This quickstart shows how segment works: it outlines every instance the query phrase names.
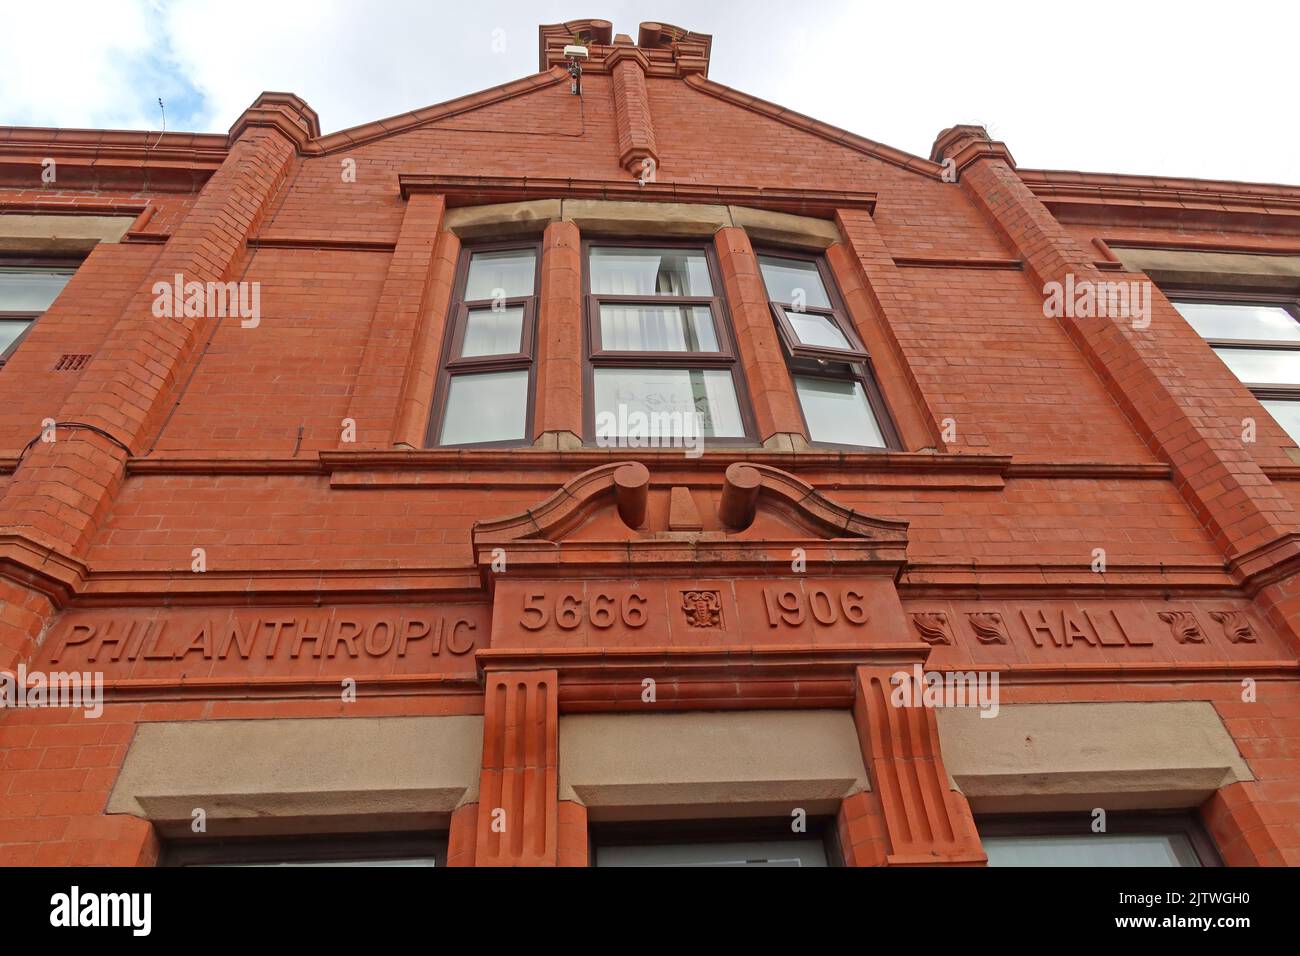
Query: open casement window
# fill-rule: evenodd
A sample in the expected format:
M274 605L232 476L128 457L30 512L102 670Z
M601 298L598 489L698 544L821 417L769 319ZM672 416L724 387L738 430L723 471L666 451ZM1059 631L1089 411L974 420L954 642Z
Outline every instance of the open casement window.
M1300 445L1300 300L1290 297L1225 293L1169 292L1171 302L1239 379L1245 384L1288 435Z
M75 272L76 263L61 261L0 259L0 368L9 359L35 322L50 306Z
M870 359L844 307L823 258L787 252L763 252L758 257L774 320L781 339L811 443L868 448L899 448L899 443L871 368Z
M506 446L530 443L534 404L534 347L540 262L540 243L528 242L477 246L464 250L458 267L456 285L427 443L432 446Z
M693 436L712 444L752 442L753 429L745 387L710 250L705 247L664 243L636 245L596 241L585 243L586 340L589 352L586 387L587 439L615 444L644 437L648 445Z
M1170 867L1221 866L1221 860L1209 837L1191 812L1160 811L1156 812L1111 812L1106 817L1104 833L1095 831L1093 813L1064 813L979 817L976 822L989 866Z

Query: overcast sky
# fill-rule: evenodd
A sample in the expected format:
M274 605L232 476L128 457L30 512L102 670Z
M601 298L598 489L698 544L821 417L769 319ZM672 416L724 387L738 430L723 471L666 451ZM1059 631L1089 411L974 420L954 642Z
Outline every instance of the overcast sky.
M225 131L261 90L288 90L311 103L326 133L453 98L537 71L537 25L598 16L634 38L641 20L668 22L714 36L710 78L901 149L926 156L938 131L957 122L979 122L1005 142L1022 167L1092 170L1300 184L1300 124L1297 120L1296 41L1300 4L1273 0L1221 3L1088 0L1084 3L919 0L908 4L845 0L583 0L558 4L542 0L192 0L5 0L0 43L0 125L159 129L161 97L169 130Z

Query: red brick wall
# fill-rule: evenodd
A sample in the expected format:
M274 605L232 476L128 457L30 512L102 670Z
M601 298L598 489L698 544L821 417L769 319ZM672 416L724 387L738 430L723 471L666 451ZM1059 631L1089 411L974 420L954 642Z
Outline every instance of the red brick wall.
M105 604L124 579L151 605L169 602L168 576L189 576L193 548L204 547L213 576L256 594L273 572L300 572L306 594L330 573L443 575L482 598L469 535L476 521L523 512L602 459L591 455L485 458L428 455L345 468L319 456L339 451L343 420L354 407L392 409L392 421L365 423L364 447L383 451L421 431L441 348L455 240L441 240L429 273L420 273L420 223L407 230L399 173L625 181L609 77L592 70L578 99L561 80L405 129L395 129L320 153L307 138L252 124L231 145L231 157L197 195L129 187L71 192L0 180L0 208L76 202L155 209L145 231L166 240L100 245L0 374L0 519L47 550L5 552L0 594L0 668L31 656L57 620L56 606ZM1292 464L1276 428L1248 452L1230 447L1221 422L1255 406L1199 339L1164 308L1163 347L1133 346L1043 316L1041 282L1055 271L1090 267L1106 225L1059 224L1000 159L980 158L951 184L920 158L911 163L797 118L783 120L674 76L645 80L660 183L875 193L871 230L844 215L840 269L861 263L868 293L855 301L901 364L886 381L886 398L909 423L912 456L786 456L776 462L855 512L910 522L902 595L943 593L934 568L969 567L964 596L998 580L999 566L1017 565L1041 576L1023 591L1050 600L1066 586L1050 575L1063 569L1085 578L1095 547L1126 571L1122 583L1155 600L1171 588L1163 565L1197 566L1212 593L1253 600L1231 560L1276 561L1257 609L1292 652L1300 627L1284 536L1297 529L1297 485L1258 470ZM135 726L157 720L483 712L481 698L397 695L345 706L327 699L202 699L113 703L99 721L53 710L0 713L0 863L151 863L159 848L145 824L102 814ZM1236 684L1166 678L1152 683L1007 685L1007 700L1212 700L1258 780L1224 789L1203 814L1228 862L1300 863L1300 713L1294 680L1264 683L1259 703L1243 704ZM261 283L262 321L254 330L232 321L154 327L147 286L182 266L217 278ZM577 427L577 331L550 329L539 359L538 380L551 385L536 431ZM575 228L555 226L542 303L544 321L573 323L579 312L572 251ZM770 355L752 359L745 376L774 412L759 422L781 432L798 418L784 372ZM853 861L880 859L883 824L866 796L840 814L841 840ZM656 464L656 483L700 486L701 503L715 503L727 460ZM559 864L585 862L585 810L567 803L556 809ZM98 424L123 445L78 431L63 445L25 449L46 417ZM767 321L753 278L731 269L726 290L741 321ZM453 828L451 863L472 863L477 811L463 807ZM390 337L369 353L410 352L410 366L362 371L375 335ZM92 369L74 374L51 371L62 352L94 353ZM920 452L950 417L957 432L941 449L964 463ZM1217 231L1124 226L1125 234L1159 238ZM1295 243L1263 227L1248 237L1279 250ZM1247 553L1280 539L1275 560ZM342 175L345 160L356 160L355 182Z

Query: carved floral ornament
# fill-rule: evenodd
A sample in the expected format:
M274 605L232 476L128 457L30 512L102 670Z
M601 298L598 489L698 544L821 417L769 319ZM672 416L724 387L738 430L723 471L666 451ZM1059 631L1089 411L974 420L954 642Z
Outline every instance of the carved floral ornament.
M1028 607L1016 614L1017 626L1037 646L1055 645L1068 647L1077 642L1098 646L1152 646L1151 637L1140 630L1130 632L1115 609L1085 607L1076 612ZM955 645L959 621L944 610L911 611L911 623L920 639L929 645ZM1013 643L1008 622L1001 612L992 610L964 611L969 633L978 642L985 645ZM1155 617L1168 626L1171 637L1180 644L1207 644L1207 634L1195 612L1187 607L1156 611ZM1232 644L1254 644L1258 642L1258 634L1246 611L1241 609L1206 610L1210 618L1221 625L1223 637Z
M1257 639L1253 628L1244 611L1240 610L1210 611L1210 616L1223 627L1224 634L1232 643L1255 643Z
M1009 644L1009 632L1000 612L993 611L974 611L966 614L972 633L981 644ZM954 644L952 628L945 612L916 612L911 615L912 621L922 640L933 645L950 645Z
M1169 610L1159 612L1158 617L1170 626L1172 634L1179 643L1192 643L1199 644L1205 642L1205 634L1194 612L1190 610ZM1232 643L1256 643L1257 638L1254 629L1245 612L1239 609L1210 611L1209 616L1222 626L1224 636Z

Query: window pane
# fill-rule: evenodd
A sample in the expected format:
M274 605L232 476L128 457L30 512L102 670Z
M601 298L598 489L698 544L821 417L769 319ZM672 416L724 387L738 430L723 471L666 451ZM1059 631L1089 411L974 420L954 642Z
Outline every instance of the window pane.
M522 370L456 375L450 378L447 406L439 444L451 445L524 439L528 398L528 370Z
M815 262L767 256L759 256L760 266L770 299L778 303L802 305L815 308L832 308Z
M602 350L668 352L718 352L719 348L710 308L702 306L642 306L602 305L600 311Z
M1192 302L1174 302L1175 307L1204 338L1223 339L1300 341L1300 325L1286 309L1275 305L1240 303L1231 304Z
M464 301L471 301L532 296L534 292L536 270L535 265L535 251L528 249L475 252L471 258Z
M432 857L401 857L395 858L321 860L308 860L300 861L288 860L268 862L240 863L220 863L210 864L214 867L262 868L268 867L436 867L436 859Z
M1291 438L1300 444L1300 401L1278 400L1269 399L1261 401L1264 407Z
M613 247L593 247L590 252L590 275L591 291L595 294L704 296L712 296L712 287L705 254L701 251L688 249L648 249Z
M468 312L466 329L460 353L461 357L492 355L511 355L521 352L524 309L521 305L497 310L489 308L473 309Z
M4 353L32 322L28 319L5 319L0 321L0 356Z
M744 429L731 372L727 370L705 369L627 369L601 368L594 371L596 424L598 433L623 435L631 428L649 429L647 433L662 436L679 436L683 434L685 416L698 412L701 419L698 433L706 437L744 437ZM613 423L602 429L602 421Z
M1102 867L1153 866L1162 867L1201 866L1187 836L1180 834L1081 834L1048 836L982 837L982 842L988 857L988 866L1091 866Z
M1244 383L1300 384L1300 351L1261 349L1216 348L1215 352Z
M885 443L861 382L854 380L837 380L803 376L795 376L795 385L813 441L861 446L884 447Z
M828 317L817 313L797 312L785 310L785 314L793 327L799 342L808 346L842 349L848 349L852 346L834 321Z
M43 312L49 307L72 275L74 270L30 267L0 267L0 311Z
M809 838L802 840L772 840L718 843L659 843L648 845L596 846L596 866L607 867L647 866L651 867L694 866L736 867L741 866L774 867L825 867L829 865L822 840Z

